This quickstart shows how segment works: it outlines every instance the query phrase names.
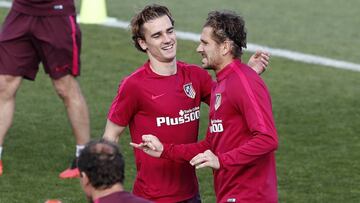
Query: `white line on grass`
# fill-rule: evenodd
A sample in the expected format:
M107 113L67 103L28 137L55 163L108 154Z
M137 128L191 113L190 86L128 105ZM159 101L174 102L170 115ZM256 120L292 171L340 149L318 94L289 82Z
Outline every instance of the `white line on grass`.
M0 7L9 8L11 7L11 2L1 1L0 2Z
M254 52L257 50L264 50L268 51L271 55L305 63L322 65L341 69L345 69L349 70L360 71L360 64L353 63L324 57L308 54L287 50L269 47L255 44L248 42L246 51L250 52ZM129 22L119 20L115 18L108 18L108 20L104 23L102 25L110 27L114 27L118 28L127 29L129 28ZM198 42L200 38L200 35L195 33L179 31L177 30L176 32L179 39L195 41ZM0 1L0 7L10 8L11 4L10 2Z
M357 64L349 62L332 59L314 55L306 54L298 52L287 50L268 47L251 43L248 42L246 51L253 52L257 50L265 50L269 52L273 56L275 56L293 60L296 61L308 63L313 64L317 64L336 68L352 70L356 71L360 71L360 64ZM129 28L129 22L122 21L115 18L110 18L103 24L106 26L127 29ZM178 38L186 40L189 40L198 42L200 38L200 34L188 32L178 31L177 29L176 33Z

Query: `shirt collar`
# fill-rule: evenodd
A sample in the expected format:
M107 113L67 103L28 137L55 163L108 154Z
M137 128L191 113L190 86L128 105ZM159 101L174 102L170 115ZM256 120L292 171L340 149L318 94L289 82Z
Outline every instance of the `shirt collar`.
M216 74L216 78L217 82L219 82L223 80L223 79L227 77L227 75L231 73L232 72L234 68L239 67L240 63L241 65L241 60L239 59L234 59L231 63L227 65L221 70Z

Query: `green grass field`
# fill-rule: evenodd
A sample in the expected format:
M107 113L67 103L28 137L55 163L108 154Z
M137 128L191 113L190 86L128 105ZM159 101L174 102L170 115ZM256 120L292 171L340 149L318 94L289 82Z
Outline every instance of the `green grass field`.
M347 71L309 64L301 63L273 57L270 64L271 69L263 75L272 95L274 114L280 140L280 146L277 152L277 166L279 197L280 202L298 203L322 202L326 203L351 202L360 202L360 72ZM360 63L358 48L360 47L358 10L360 2L353 0L342 2L331 0L309 1L288 1L284 0L270 1L263 0L255 1L187 1L107 0L109 15L128 21L135 11L150 2L161 2L170 7L176 19L177 30L200 32L201 25L208 11L217 8L235 9L243 14L248 24L249 42ZM4 174L0 179L0 203L24 202L29 203L37 202L41 203L50 198L60 199L65 203L86 202L77 180L61 180L56 177L68 164L73 156L75 144L62 102L57 97L47 76L41 70L35 82L24 81L17 94L16 111L13 125L6 138L3 152ZM146 55L135 50L131 43L129 31L93 25L81 25L83 34L82 65L82 76L78 79L90 107L92 137L97 138L102 134L109 106L116 92L119 81L146 60ZM126 189L131 190L135 172L132 150L128 145L129 136L127 132L119 141L126 160ZM198 171L203 202L208 203L215 202L212 186L212 177L211 170ZM179 40L178 59L193 63L199 63L199 56L195 53L196 43ZM203 105L200 135L206 130L206 120L207 108ZM4 19L8 9L0 9L0 22ZM247 60L249 56L247 52L243 58Z

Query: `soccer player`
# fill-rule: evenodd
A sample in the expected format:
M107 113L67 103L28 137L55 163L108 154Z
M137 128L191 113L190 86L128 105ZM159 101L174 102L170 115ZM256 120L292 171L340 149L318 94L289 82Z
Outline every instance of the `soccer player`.
M50 76L54 87L57 93L64 103L71 126L76 139L76 156L78 156L80 151L89 140L90 136L89 117L87 105L78 83L75 77L80 76L80 64L81 34L78 26L76 22L76 14L73 0L14 0L12 7L3 25L0 35L0 176L2 173L2 165L1 156L2 148L5 136L12 123L15 107L15 101L16 93L23 79L34 80L38 71L39 62L42 62L46 73ZM72 166L60 174L60 178L71 178L80 176L73 160Z
M197 49L202 57L202 67L215 70L217 81L212 88L209 115L209 126L206 139L198 143L180 145L163 138L174 134L159 135L152 133L158 137L151 135L144 135L140 144L131 143L134 146L153 156L178 161L189 161L191 165L197 168L213 167L215 193L218 202L265 203L274 203L278 201L277 194L277 181L274 151L278 148L278 140L272 112L271 98L266 86L262 79L248 66L241 62L242 49L246 47L246 35L244 19L233 12L227 11L221 12L215 11L209 13L201 35L201 42Z
M118 148L114 143L103 140L99 140L95 141L90 141L82 151L78 160L78 167L80 171L80 184L90 202L103 203L150 203L150 201L137 197L125 191L123 187L124 175L124 169L125 165L122 154L120 153Z
M132 142L140 142L143 134L153 132L166 142L180 144L197 142L201 102L209 103L211 88L213 82L209 74L198 66L176 60L176 48L177 44L173 18L166 7L157 5L149 5L132 18L131 22L132 38L137 49L147 54L149 60L129 76L122 80L119 86L118 93L111 106L103 138L112 141L117 141L127 125L129 125ZM164 159L157 159L146 155L140 150L134 150L137 173L133 189L135 195L157 202L181 202L188 203L201 201L198 193L198 184L194 168L186 163L179 163ZM267 53L260 53L252 57L251 61L254 67L262 71L267 64L268 58Z

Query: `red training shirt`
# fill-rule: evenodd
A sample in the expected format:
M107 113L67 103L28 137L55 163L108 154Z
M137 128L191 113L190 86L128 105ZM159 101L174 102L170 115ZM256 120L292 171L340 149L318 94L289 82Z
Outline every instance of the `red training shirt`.
M120 83L118 93L113 102L107 118L119 126L125 126L129 125L132 142L140 143L142 135L151 133L157 136L162 142L180 144L197 142L200 112L200 105L202 101L209 103L212 81L208 72L194 65L190 65L182 62L177 62L177 74L169 76L160 76L153 72L147 62L135 72L126 78ZM133 189L133 193L141 197L158 202L177 202L191 198L198 193L198 184L194 168L186 163L174 162L170 160L154 158L147 155L141 150L134 150L137 170L137 174Z

